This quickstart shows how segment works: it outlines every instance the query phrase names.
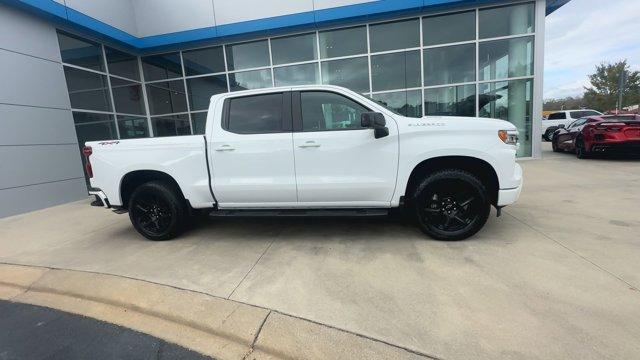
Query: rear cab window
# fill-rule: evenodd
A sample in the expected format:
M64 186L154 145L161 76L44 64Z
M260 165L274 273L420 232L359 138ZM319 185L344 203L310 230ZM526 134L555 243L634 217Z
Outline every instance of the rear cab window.
M579 118L591 116L600 115L600 113L593 111L586 110L584 111L574 111L570 112L571 118L577 119Z
M263 94L229 98L225 101L223 112L224 116L222 126L227 131L239 134L259 134L287 132L291 130L291 116L290 93L270 93Z
M557 112L549 115L548 120L561 120L566 119L566 115L565 112Z

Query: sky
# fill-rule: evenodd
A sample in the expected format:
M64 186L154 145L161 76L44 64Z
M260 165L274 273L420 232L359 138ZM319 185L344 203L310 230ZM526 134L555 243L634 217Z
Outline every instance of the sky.
M546 18L544 92L545 99L582 95L584 86L589 84L587 76L595 71L595 66L603 62L614 62L626 58L632 70L640 70L640 0L572 0Z

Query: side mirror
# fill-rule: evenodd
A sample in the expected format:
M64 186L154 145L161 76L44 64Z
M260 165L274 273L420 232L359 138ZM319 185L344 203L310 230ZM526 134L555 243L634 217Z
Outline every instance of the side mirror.
M564 129L565 127L565 125L563 124L559 124L558 127L560 129Z
M386 121L384 116L382 113L374 112L361 113L361 126L365 128L370 128L374 129L374 134L375 138L379 138L384 137L389 135L389 130L386 126Z

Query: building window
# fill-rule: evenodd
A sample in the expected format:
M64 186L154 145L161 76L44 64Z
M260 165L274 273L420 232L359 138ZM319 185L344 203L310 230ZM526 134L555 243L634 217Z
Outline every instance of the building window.
M529 76L533 76L533 59L534 55L533 42L533 37L528 36L503 40L489 41L480 43L479 48L479 74L480 80L490 80Z
M328 61L322 62L322 78L323 84L328 84L342 86L357 92L362 93L369 92L369 81L368 60L366 56L364 57L352 58Z
M115 106L115 110L117 113L141 115L145 115L144 100L141 84L114 77L111 77L111 89L113 96Z
M227 92L227 80L225 75L213 75L215 76L210 76L191 78L186 79L189 99L190 110L206 110L208 109L211 96L217 94Z
M58 32L58 38L61 54L61 58L63 63L74 65L88 69L99 71L104 71L104 66L102 50L100 45L91 41L82 39L78 37L62 32Z
M137 117L118 115L117 120L120 137L122 139L141 138L148 137L149 135L148 123L146 117Z
M370 46L371 52L377 52L400 49L416 48L420 46L420 30L419 19L413 19L409 20L370 25Z
M234 73L229 74L229 79L231 91L237 91L270 87L272 86L271 72L268 68L264 70L258 70Z
M308 63L310 64L305 64L286 66L274 68L275 86L291 86L298 85L319 84L319 68L317 63Z
M387 92L372 95L372 99L378 102L397 113L404 116L416 118L422 117L422 95L420 90L411 90L409 91Z
M223 48L222 46L217 46L215 47L185 51L182 54L186 76L202 75L225 72L225 68Z
M168 114L186 112L187 108L185 89L183 80L172 80L174 81L156 82L146 85L150 114L155 115Z
M534 32L534 3L523 4L484 9L479 10L479 38L484 39L498 37L524 34L528 34Z
M306 34L271 39L271 50L274 65L293 63L308 61L317 59L317 49L316 36L316 33Z
M142 57L142 64L144 72L145 81L150 81L170 79L177 78L182 76L182 68L180 58L180 54L176 52L172 53Z
M414 51L400 52L385 54L371 56L372 86L374 92L379 91L408 88L421 87L420 76L420 54L418 50Z
M366 27L362 26L358 27L319 32L319 38L320 58L327 58L354 55L367 53L367 31Z
M428 17L423 18L423 42L424 46L428 46L476 40L476 13L474 11L459 13Z
M532 133L533 86L533 79L522 79L524 80L504 81L479 84L479 116L502 119L510 122L516 126L519 132L520 145L517 155L521 157L531 157Z
M426 86L471 82L475 82L475 70L476 66L475 57L475 44L460 45L432 48L424 50L424 81Z
M160 137L166 136L170 136L191 135L191 130L190 123L188 114L179 114L181 115L160 116L151 118L153 127L154 135Z
M471 117L475 116L476 110L476 85L462 85L460 86L452 86L428 89L425 90L425 99L424 103L426 115L447 116L458 116Z
M64 71L72 109L79 109L111 112L112 110L109 94L109 89L106 76L91 72L65 66Z
M105 51L108 69L108 70L111 75L115 75L138 81L140 81L140 71L138 61L136 56L105 46Z
M254 68L265 67L270 65L268 41L264 40L251 42L231 45L226 47L227 64L230 71L235 70L240 70Z

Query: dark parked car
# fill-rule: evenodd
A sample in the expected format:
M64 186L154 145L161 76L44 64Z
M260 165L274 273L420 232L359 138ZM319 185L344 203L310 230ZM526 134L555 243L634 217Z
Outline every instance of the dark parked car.
M554 132L552 140L552 146L554 151L559 152L566 151L575 152L578 158L585 158L591 155L600 153L633 154L640 155L640 115L603 115L601 116L594 116L584 117L574 121L566 127L561 124L559 129Z

